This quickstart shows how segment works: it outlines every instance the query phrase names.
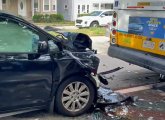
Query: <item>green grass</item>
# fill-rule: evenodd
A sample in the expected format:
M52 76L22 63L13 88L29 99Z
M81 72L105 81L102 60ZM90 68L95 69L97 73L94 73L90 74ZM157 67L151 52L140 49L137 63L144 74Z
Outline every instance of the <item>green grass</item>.
M68 30L68 29L62 31L73 32L78 33L82 33L86 34L90 36L105 36L106 30L104 27L100 27L96 28L85 28L72 30ZM51 34L55 36L58 34L54 32L48 32Z
M40 26L74 26L75 23L71 21L61 21L61 22L47 23L34 23L35 25Z
M104 27L100 27L96 28L92 27L94 28L85 28L74 30L66 30L70 32L75 32L82 33L86 34L90 36L105 36L106 30Z

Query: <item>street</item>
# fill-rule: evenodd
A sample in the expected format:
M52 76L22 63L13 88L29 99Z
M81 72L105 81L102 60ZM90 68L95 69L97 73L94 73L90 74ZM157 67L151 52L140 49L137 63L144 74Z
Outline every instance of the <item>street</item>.
M0 120L165 120L165 0L79 0L0 0L0 93Z
M93 43L93 48L98 50L98 57L100 58L101 62L99 68L99 72L101 72L113 69L119 67L124 67L121 70L111 74L108 77L109 84L108 87L109 87L113 90L120 90L122 93L123 91L121 90L126 90L128 91L123 93L129 95L138 96L140 100L135 104L139 107L133 108L135 107L130 107L129 114L128 112L129 119L146 120L164 120L165 116L165 97L164 92L163 92L159 90L151 90L144 87L140 92L136 89L135 90L135 92L133 92L131 88L138 88L138 86L144 86L152 84L154 84L159 81L159 75L153 72L135 65L130 65L130 64L114 58L107 56L107 52L109 45L109 38L103 37L92 37ZM51 113L48 113L44 111L35 111L37 112L27 113L22 115L18 115L4 118L0 118L3 120L78 120L76 119L83 120L99 120L103 119L100 115L100 113L97 118L95 113L94 117L93 114L85 114L79 117L75 118L70 118ZM155 116L153 115L155 112Z

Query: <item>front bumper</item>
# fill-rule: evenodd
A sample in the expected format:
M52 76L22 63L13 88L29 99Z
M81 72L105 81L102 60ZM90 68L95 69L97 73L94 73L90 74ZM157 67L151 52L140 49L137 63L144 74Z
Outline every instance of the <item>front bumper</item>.
M85 24L75 24L75 26L80 28L85 27L89 27Z
M137 51L136 49L136 51L131 49L120 47L112 45L109 47L108 54L109 56L117 58L123 60L132 64L134 64L148 69L164 75L165 75L165 56L164 58L149 54L146 54L146 52Z
M81 28L85 27L89 27L89 24L84 22L83 20L81 23L79 23L75 22L75 26Z

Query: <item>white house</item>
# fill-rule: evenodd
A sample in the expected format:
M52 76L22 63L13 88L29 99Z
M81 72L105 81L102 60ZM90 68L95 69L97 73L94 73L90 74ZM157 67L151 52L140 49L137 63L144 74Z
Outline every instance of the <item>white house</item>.
M57 0L57 13L63 14L65 19L68 20L74 21L77 18L78 14L89 13L93 11L94 10L98 10L113 9L113 6L114 0Z
M26 18L32 18L32 17L35 13L46 14L55 14L57 13L56 0L0 0L0 10L1 10L17 15L19 15Z
M2 10L2 0L0 0L0 10Z

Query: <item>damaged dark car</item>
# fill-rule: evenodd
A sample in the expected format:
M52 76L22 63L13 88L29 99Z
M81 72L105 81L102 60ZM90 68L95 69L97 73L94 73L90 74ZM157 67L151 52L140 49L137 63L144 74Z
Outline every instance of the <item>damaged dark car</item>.
M22 19L15 16L4 13L0 13L0 114L23 111L24 112L42 109L48 109L53 101L54 105L54 109L59 113L68 116L76 116L80 115L88 110L95 101L97 92L97 83L93 76L97 74L97 71L99 63L99 59L95 55L96 51L92 51L92 43L89 37L83 34L71 33L61 33L61 36L54 37L45 31L30 23Z

